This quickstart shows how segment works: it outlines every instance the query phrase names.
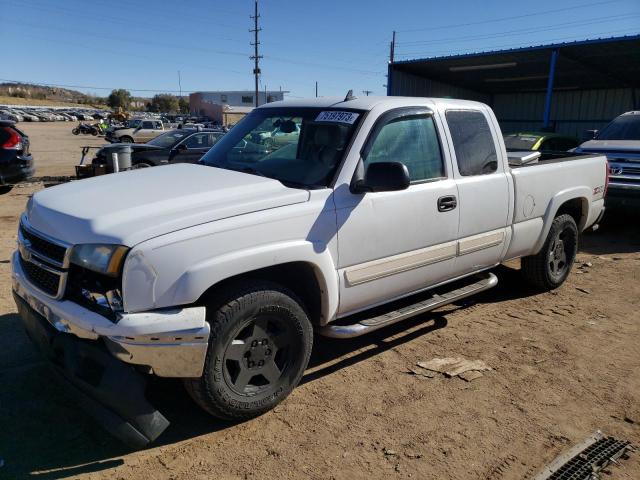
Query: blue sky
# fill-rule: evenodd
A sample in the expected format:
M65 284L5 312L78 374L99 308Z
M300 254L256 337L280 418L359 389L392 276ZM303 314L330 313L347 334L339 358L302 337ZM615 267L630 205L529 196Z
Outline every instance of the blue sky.
M260 0L262 69L261 88L289 90L294 97L313 96L317 80L320 95L344 95L349 88L359 95L365 89L383 95L391 31L397 30L397 58L415 58L640 33L640 0L539 0L535 1L403 0L390 1L368 0L318 1ZM183 91L253 89L252 64L248 57L252 53L249 15L253 13L253 0L153 0L0 0L0 38L5 56L0 66L0 79L79 86L78 90L104 96L113 88L129 88L135 96L151 96L155 93L178 91L178 69L181 73Z

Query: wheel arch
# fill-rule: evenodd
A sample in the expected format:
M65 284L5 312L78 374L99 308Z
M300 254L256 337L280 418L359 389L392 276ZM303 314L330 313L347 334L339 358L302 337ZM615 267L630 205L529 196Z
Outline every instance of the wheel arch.
M573 217L578 228L578 232L582 232L586 225L589 214L589 199L591 192L588 187L578 187L557 193L551 200L544 216L544 223L543 228L533 250L534 254L538 253L544 244L554 219L560 215L564 214L568 214Z
M324 312L328 306L323 306L323 297L326 297L326 286L324 278L315 265L304 261L294 261L276 265L264 267L234 275L217 282L206 289L197 301L197 304L205 305L215 298L217 293L226 290L234 285L241 285L251 280L267 281L275 283L290 290L302 301L312 323L319 325L324 325L326 316Z

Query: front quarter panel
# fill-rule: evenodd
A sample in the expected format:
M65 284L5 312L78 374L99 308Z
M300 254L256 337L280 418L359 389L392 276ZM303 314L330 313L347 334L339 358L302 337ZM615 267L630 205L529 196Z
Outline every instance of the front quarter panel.
M322 323L334 318L338 305L336 217L331 189L311 191L308 202L228 218L192 227L148 240L134 247L125 261L123 280L123 293L126 312L134 312L195 303L212 286L223 280L258 269L291 262L305 262L313 267L322 293Z

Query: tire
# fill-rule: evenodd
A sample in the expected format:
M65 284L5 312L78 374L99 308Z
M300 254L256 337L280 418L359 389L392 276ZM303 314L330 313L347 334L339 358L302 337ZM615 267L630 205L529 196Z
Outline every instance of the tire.
M207 311L211 332L202 378L184 380L187 391L200 406L215 417L225 420L244 420L258 416L273 408L288 396L301 379L310 357L313 339L313 328L301 303L292 292L274 283L256 281L227 290Z
M140 169L153 167L154 165L151 164L146 162L139 162L132 165L132 169Z
M78 135L80 132L79 128L73 128L72 130L72 134L74 135Z
M119 143L134 143L133 140L133 138L128 136L125 136L118 139Z
M96 128L92 128L91 131L91 135L96 136L97 136L99 132L98 131Z
M0 185L0 195L3 195L8 193L13 189L13 185Z
M578 248L579 233L574 218L564 213L554 219L545 243L539 253L522 259L522 273L525 279L534 287L543 290L552 290L562 285L570 273Z

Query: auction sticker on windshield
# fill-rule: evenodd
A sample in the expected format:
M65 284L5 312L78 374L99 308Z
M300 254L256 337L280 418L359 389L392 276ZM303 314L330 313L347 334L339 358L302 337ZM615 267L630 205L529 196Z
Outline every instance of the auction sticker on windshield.
M323 111L319 113L315 121L334 122L352 124L355 122L359 115L358 113L349 112L341 111Z

